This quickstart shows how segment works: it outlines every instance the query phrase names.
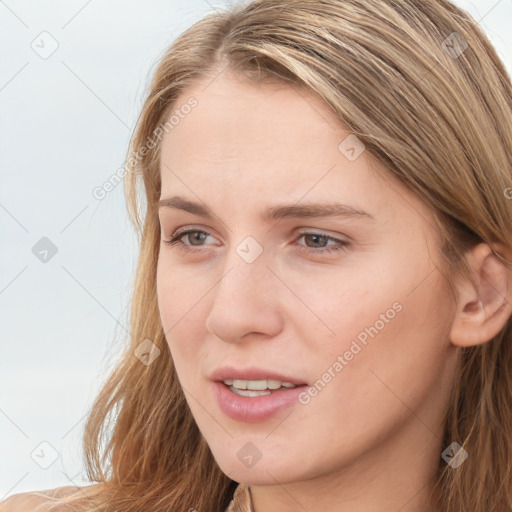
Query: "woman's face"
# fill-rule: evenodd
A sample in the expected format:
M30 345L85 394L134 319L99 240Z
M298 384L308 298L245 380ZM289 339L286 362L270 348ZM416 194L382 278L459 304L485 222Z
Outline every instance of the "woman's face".
M157 276L158 300L162 323L178 375L193 416L222 470L232 478L255 486L305 480L360 466L368 478L373 468L409 471L417 459L439 462L443 412L457 358L448 336L454 311L447 284L437 268L442 261L433 215L425 203L389 177L385 167L370 156L319 100L286 85L247 85L221 74L211 83L206 82L182 95L176 104L177 113L163 138L161 154L162 199L166 203L159 208L161 239ZM244 397L216 380L231 375L241 381L281 376L304 386L299 389L282 387L261 397ZM359 214L315 215L315 208L336 204L359 210ZM173 245L165 243L179 228L192 229ZM226 366L242 372L236 375L229 369L220 377L215 373ZM188 203L196 203L195 212L184 211Z

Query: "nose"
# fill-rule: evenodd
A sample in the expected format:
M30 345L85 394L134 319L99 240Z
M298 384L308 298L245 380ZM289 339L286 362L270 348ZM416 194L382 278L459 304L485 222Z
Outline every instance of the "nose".
M261 337L274 337L282 330L281 312L279 308L280 300L284 292L282 283L271 270L268 265L268 259L263 252L260 256L250 263L246 261L237 254L226 262L222 278L210 293L214 294L212 306L206 322L207 329L222 340L228 343L236 343L243 339L252 338L256 333Z

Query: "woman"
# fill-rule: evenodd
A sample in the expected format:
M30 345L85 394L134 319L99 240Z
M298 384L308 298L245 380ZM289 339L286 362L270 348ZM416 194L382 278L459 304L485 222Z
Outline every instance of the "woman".
M512 84L502 62L481 29L469 15L446 0L354 0L278 1L260 0L206 16L178 38L163 57L155 73L130 146L126 187L130 214L142 240L133 299L130 344L94 404L86 426L84 445L91 486L12 496L3 510L41 510L263 512L302 510L479 512L512 510L512 384ZM143 183L145 204L141 207L137 193L138 179ZM106 430L111 415L116 414L112 432Z

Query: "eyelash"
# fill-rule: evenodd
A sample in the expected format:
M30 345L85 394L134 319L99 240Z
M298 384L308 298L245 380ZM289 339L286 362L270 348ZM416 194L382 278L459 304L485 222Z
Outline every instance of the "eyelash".
M350 243L330 236L315 232L300 232L298 238L299 239L306 235L315 236L319 236L326 239L326 241L333 241L338 242L339 247L335 247L316 249L305 247L301 245L298 246L301 250L315 254L333 253L346 250ZM168 240L164 240L165 243L171 246L180 244L179 250L182 250L186 252L194 253L201 252L201 248L191 248L186 244L184 244L181 240L184 236L193 233L201 233L209 236L208 232L198 229L188 229L183 231L179 231Z

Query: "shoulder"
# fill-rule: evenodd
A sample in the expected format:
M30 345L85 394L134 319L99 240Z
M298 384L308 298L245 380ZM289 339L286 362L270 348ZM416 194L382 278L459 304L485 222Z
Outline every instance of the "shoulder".
M18 493L10 496L4 500L0 502L0 512L44 512L45 508L44 505L55 502L59 499L70 495L80 491L81 487L71 486L63 486L53 489Z

